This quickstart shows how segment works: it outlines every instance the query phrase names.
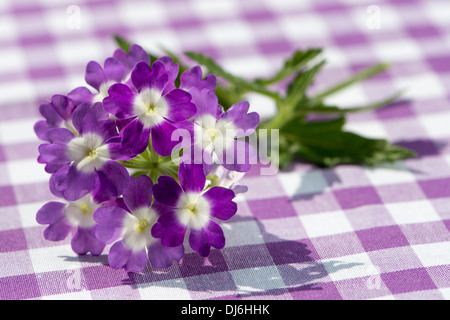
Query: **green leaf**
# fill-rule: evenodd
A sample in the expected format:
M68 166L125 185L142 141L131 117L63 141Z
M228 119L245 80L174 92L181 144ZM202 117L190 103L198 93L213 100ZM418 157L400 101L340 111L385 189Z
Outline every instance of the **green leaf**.
M296 114L303 115L307 113L326 114L338 114L342 115L344 114L361 112L373 110L383 107L387 106L392 103L398 100L402 96L404 91L400 91L388 97L365 106L346 108L341 108L337 106L328 106L321 102L304 109L298 111Z
M333 86L315 95L310 99L315 100L321 100L328 96L329 96L343 90L352 85L374 76L388 69L389 65L385 63L381 63L370 67L359 72L353 76L348 79Z
M129 48L131 44L130 42L129 42L124 38L118 35L114 35L113 37L118 46L128 54L129 54Z
M296 154L309 161L321 166L330 167L340 164L359 164L372 166L381 162L390 162L414 156L413 152L407 149L393 145L382 139L374 139L366 138L351 132L346 132L341 129L344 122L343 118L328 121L312 122L301 125L293 122L289 123L280 130L280 134L299 146Z
M325 64L325 60L323 60L310 69L304 72L299 73L289 85L287 90L286 103L296 105L305 97L305 93L312 83L315 77Z
M219 84L218 84L215 92L218 99L218 103L226 110L230 107L235 103L244 100L244 93L234 86L228 85L228 87L225 87Z
M267 85L275 83L280 81L288 77L293 74L301 71L306 65L310 61L315 58L321 53L322 53L322 49L316 48L312 48L305 51L296 50L292 57L286 60L283 66L273 77L266 79L257 79L254 81L260 84Z
M340 117L331 120L325 121L314 121L307 123L301 123L300 121L292 120L284 125L280 130L287 133L297 135L319 135L323 133L334 132L342 130L345 123L345 117Z
M185 52L187 56L201 65L205 66L209 72L228 81L233 85L243 90L256 92L270 97L276 100L279 100L279 94L266 88L265 86L252 82L246 80L240 77L233 75L225 70L215 62L212 58L197 52Z

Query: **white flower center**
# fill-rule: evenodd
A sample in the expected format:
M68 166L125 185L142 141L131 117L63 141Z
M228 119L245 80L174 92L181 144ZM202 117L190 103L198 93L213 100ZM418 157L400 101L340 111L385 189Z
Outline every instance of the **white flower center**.
M65 214L69 222L74 226L85 228L89 228L97 225L93 218L93 213L101 206L94 202L90 195L87 195L82 198L76 201L72 201L67 205L65 210Z
M202 149L212 152L216 151L221 152L225 150L232 144L235 137L235 132L236 130L233 124L227 120L217 119L211 115L205 115L198 119L195 123L194 131L196 144L201 144Z
M133 104L134 114L138 115L139 121L143 124L145 128L151 128L156 126L164 121L164 117L168 116L168 104L158 91L151 89L144 89L137 95L135 99Z
M93 133L87 133L80 137L76 137L69 142L68 147L68 153L69 157L75 164L78 170L85 172L92 172L96 169L101 168L106 161L110 159L109 149L107 145L103 144L103 138L97 134Z
M157 214L152 208L147 207L143 208L140 208L134 211L133 214L127 214L124 223L124 227L122 237L124 242L127 247L134 251L139 251L146 248L148 246L155 240L151 234L151 230L153 226L156 222L158 218Z
M184 225L191 228L196 229L200 229L208 223L210 216L210 206L207 200L199 193L191 193L183 193L179 199L175 211L179 221Z
M113 81L108 81L110 82L103 83L100 85L98 94L95 95L92 102L93 104L97 102L102 102L104 98L108 97L109 96L108 91L111 86L116 83Z
M80 135L79 134L75 127L74 126L72 120L66 120L68 121L64 121L63 126L70 131L76 136Z

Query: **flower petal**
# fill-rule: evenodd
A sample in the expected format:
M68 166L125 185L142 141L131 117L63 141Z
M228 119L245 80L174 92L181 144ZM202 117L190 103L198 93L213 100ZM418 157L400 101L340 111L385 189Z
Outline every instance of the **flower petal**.
M163 56L157 60L163 62L165 66L168 73L168 82L164 89L163 94L164 94L174 89L175 89L175 81L178 76L179 69L179 65L175 63L174 63L172 58L168 56Z
M55 173L67 164L46 164L44 171L51 174Z
M99 90L101 84L106 82L106 79L102 68L98 63L94 61L90 61L87 65L86 69L85 80L86 82L94 88L98 90Z
M93 199L98 203L102 203L111 200L116 199L119 195L118 191L116 187L102 171L97 171L96 183L94 188L91 192Z
M73 226L69 224L67 220L64 218L62 218L57 221L56 222L51 224L44 230L44 234L43 234L45 239L51 241L59 241L64 240L73 229Z
M210 211L212 216L219 219L223 220L227 220L231 218L237 211L237 204L231 200L236 196L232 190L225 188L216 186L212 188L205 192L203 196L207 199L210 205Z
M203 229L206 235L209 244L217 249L222 249L225 245L225 239L223 231L221 227L215 222L211 220L210 220L207 225Z
M174 134L173 138L175 139L179 137L181 138L181 142L176 146L177 150L179 148L187 148L191 146L194 142L194 123L188 120L184 120L186 121L181 121L173 123L173 124L176 128L176 132Z
M132 251L125 266L125 271L130 272L142 272L145 268L148 262L147 254L145 250L146 249L135 252Z
M100 240L104 242L105 244L109 244L115 242L119 239L121 238L123 232L123 228L114 228L107 226L102 226L98 225L96 226L95 227L95 237Z
M37 136L40 140L47 140L46 133L49 129L55 128L56 125L53 125L46 121L46 120L43 120L36 122L34 126L34 131Z
M113 121L109 120L102 120L104 116L100 114L99 107L102 103L97 103L93 106L83 103L76 108L73 113L72 117L72 121L74 126L81 135L90 132L96 133L103 137L104 141L118 134Z
M125 266L131 253L131 250L126 247L123 242L124 241L117 241L111 248L108 255L108 261L110 266L114 269L120 269Z
M39 209L36 215L36 221L40 224L51 224L56 222L60 219L64 217L64 210L66 205L63 203L53 201L47 203L42 207Z
M96 210L93 215L94 220L98 223L99 226L106 226L114 228L122 228L124 221L129 213L117 206L113 205L111 206L107 206L101 207Z
M62 193L65 199L70 201L74 201L79 199L88 194L94 187L96 180L96 172L86 173L78 171L74 166L68 166L60 169L54 175L54 185L56 190Z
M179 185L172 177L166 176L159 176L157 184L153 186L153 194L155 201L164 206L170 207L172 208L176 206L177 202L183 191Z
M67 145L67 143L74 138L75 138L75 135L70 131L64 128L54 128L49 130L46 134L46 136L49 142L53 144L66 145Z
M209 114L216 118L218 111L218 99L214 91L203 90L201 91L196 88L191 88L189 91L192 97L192 101L195 105L197 111L195 115L195 119L197 119L204 115Z
M122 165L117 162L109 160L105 163L99 171L103 173L109 182L113 184L116 189L118 195L122 194L124 189L128 186L129 180L129 174L126 168Z
M202 71L200 66L195 66L183 72L180 77L180 87L187 90L193 87L194 87L201 81L202 77Z
M67 154L67 146L65 145L53 144L41 144L38 149L40 154L40 161L44 161L44 163L51 164L63 164L70 163L70 160Z
M143 61L150 65L150 58L147 52L143 48L136 44L131 44L128 50L129 56L123 49L118 49L114 52L113 57L120 61L123 65L125 69L125 73L130 73L138 62Z
M53 174L50 176L49 183L49 189L51 193L57 197L62 198L64 198L64 193L56 189L55 176L55 174ZM62 165L64 166L60 168L54 172L52 173L55 173L60 170L65 167L68 167L68 165Z
M112 160L118 160L125 161L130 160L133 156L133 155L129 149L124 147L120 141L120 143L116 142L109 142L113 140L107 140L106 144L108 148L109 155Z
M148 146L150 137L151 129L145 129L142 123L136 119L131 122L123 129L122 134L122 143L123 147L128 148L132 151L132 153L136 155L140 154L145 151Z
M124 74L124 67L122 63L117 59L113 57L112 57L105 59L104 68L104 74L107 81L111 81L120 82L123 80Z
M221 154L217 156L221 159L221 164L227 169L233 171L242 172L246 172L250 170L252 164L257 164L257 154L255 150L251 145L244 141L238 140L234 140L233 143Z
M179 89L174 89L164 96L164 98L167 103L169 108L167 118L173 121L182 121L187 119L193 116L196 112L196 106L191 102L191 95L187 92L183 90Z
M46 104L41 104L39 107L39 111L40 113L46 120L50 125L55 126L62 122L62 118L55 109L50 103L44 103Z
M169 79L169 74L163 62L157 60L152 64L150 76L149 88L152 89L156 89L157 91L162 93L168 83Z
M163 246L160 241L156 241L148 247L148 257L152 265L157 268L167 268L172 265L173 261L180 260L184 255L184 246L170 247Z
M96 256L101 254L105 246L103 242L95 237L94 232L94 228L78 228L72 239L71 244L72 250L79 255L83 255L89 252L93 255Z
M247 113L249 109L249 103L246 101L242 101L231 106L224 114L221 119L227 120L233 123L235 127L241 131L236 136L237 138L246 136L250 135L254 132L260 121L258 113L254 112L250 113Z
M207 75L202 81L202 71L200 66L194 66L194 67L182 73L180 77L180 88L190 90L191 88L195 88L199 90L207 89L209 91L215 91L217 83L217 78L212 74Z
M88 88L84 87L77 87L67 94L68 97L73 100L76 105L78 105L82 103L92 103L93 100L95 96L95 94L91 92Z
M103 102L104 109L110 113L113 114L120 119L124 119L129 118L135 116L133 112L133 103L135 95L128 86L118 83L111 86L108 91L109 96L104 99Z
M155 152L162 156L170 156L174 147L179 144L179 140L173 141L171 136L176 129L176 127L167 121L164 121L156 126L151 128L151 134L152 144Z
M124 190L123 194L123 198L127 206L132 212L136 209L141 208L150 207L152 202L152 193L153 183L151 179L146 175L142 175L137 178L131 177L130 178L128 187Z
M106 207L101 207L97 209L94 213L93 218L98 224L95 228L95 236L102 241L106 243L111 243L118 239L121 236L123 224L126 217L129 213L120 208L116 206L110 206Z
M190 164L202 164L203 168L204 175L207 176L210 172L212 168L213 160L211 151L204 150L196 144L195 144L190 147L184 149L179 163Z
M172 247L176 247L182 245L187 229L187 227L180 223L174 211L171 211L164 214L159 218L157 223L153 226L152 231L152 236L160 236L161 242L164 246Z
M129 55L130 59L129 59L132 63L130 64L131 68L135 68L134 67L138 62L143 61L149 64L150 64L150 57L148 53L140 46L136 44L131 44L129 48Z
M204 257L208 256L210 253L211 246L221 250L225 245L225 238L222 230L218 224L211 220L210 220L206 226L202 229L198 230L190 229L189 241L191 248L200 255Z
M144 88L145 88L149 87L151 72L150 65L147 63L143 61L137 63L133 70L131 74L131 79L134 86L137 90L139 92Z
M76 106L76 105L69 97L62 95L58 95L58 94L52 96L51 103L53 107L58 114L62 119L67 120L71 119L71 116Z
M190 230L189 239L189 243L192 249L196 252L201 256L203 257L207 257L210 253L210 251L211 247L209 243L206 235L203 229L197 230L192 229Z
M203 165L199 164L189 164L181 163L179 170L179 180L181 186L185 192L195 192L199 193L203 191L204 187L205 187L206 177L203 170Z

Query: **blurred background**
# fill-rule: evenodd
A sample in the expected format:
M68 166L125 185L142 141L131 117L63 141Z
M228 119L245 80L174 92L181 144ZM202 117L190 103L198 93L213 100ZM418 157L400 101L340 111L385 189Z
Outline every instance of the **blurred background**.
M84 69L89 60L104 61L116 47L111 35L118 34L156 53L161 52L161 46L178 53L188 50L203 52L216 58L227 70L246 77L271 75L295 49L323 46L328 63L316 86L325 86L347 76L362 67L382 61L391 63L392 67L385 77L396 76L395 81L382 81L383 77L376 78L368 87L356 87L334 99L357 105L386 91L407 87L411 98L434 99L446 97L450 75L435 76L432 72L437 69L449 71L450 27L450 1L395 0L391 1L371 0L245 0L168 0L162 1L86 0L20 0L2 0L0 6L0 104L9 108L0 116L4 120L36 115L37 105L56 93L66 93L76 86L84 85ZM270 105L258 109L270 113Z

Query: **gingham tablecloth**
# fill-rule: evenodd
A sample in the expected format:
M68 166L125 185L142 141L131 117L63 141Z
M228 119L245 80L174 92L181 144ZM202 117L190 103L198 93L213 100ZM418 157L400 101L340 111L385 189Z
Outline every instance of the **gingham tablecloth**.
M75 0L1 0L0 5L0 299L356 299L449 299L450 292L450 1L421 0L370 1L355 0L244 0L165 1ZM406 101L381 110L350 116L348 129L372 137L382 137L417 151L417 158L372 168L345 166L325 170L299 163L276 175L262 177L257 166L243 180L250 190L239 198L238 214L223 225L228 243L223 250L214 250L206 260L190 252L178 263L165 270L147 268L143 274L128 273L108 267L106 252L98 257L74 255L68 241L54 243L43 239L44 226L36 224L35 213L45 202L55 199L48 190L48 176L36 161L38 142L32 126L39 119L38 105L57 93L64 94L83 83L85 65L90 60L104 61L116 47L110 35L117 32L148 49L157 51L161 44L174 52L197 50L213 56L228 70L247 77L270 75L295 49L316 46L324 47L329 62L313 88L319 90L369 65L383 61L393 64L388 72L331 98L330 102L351 106L365 103L384 97L398 89L407 88ZM270 106L258 97L252 97L252 107L263 115L271 114Z

